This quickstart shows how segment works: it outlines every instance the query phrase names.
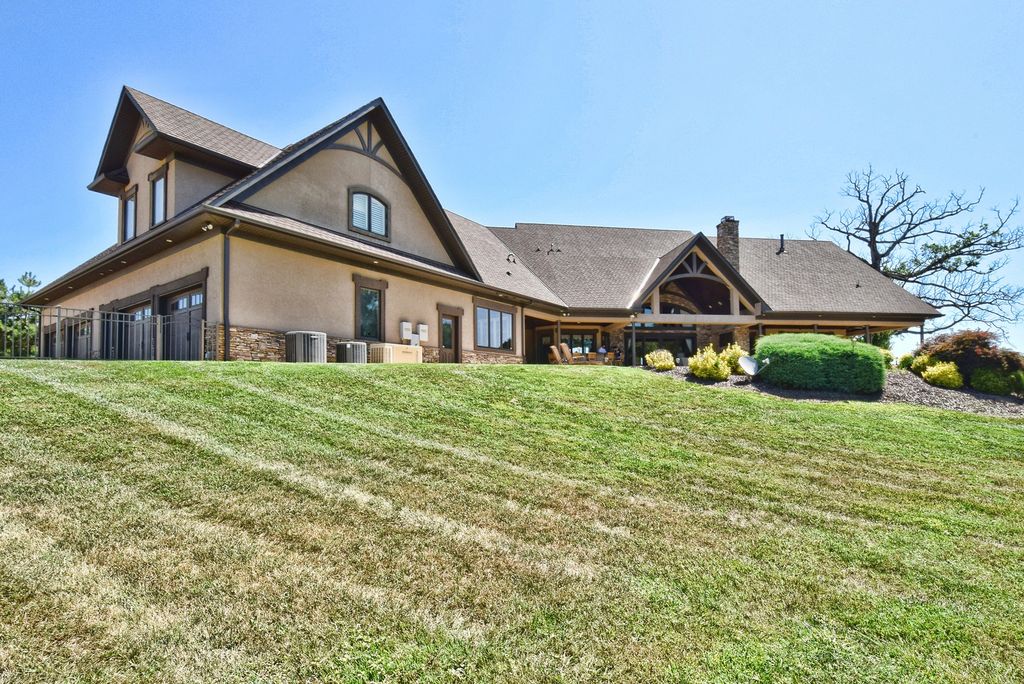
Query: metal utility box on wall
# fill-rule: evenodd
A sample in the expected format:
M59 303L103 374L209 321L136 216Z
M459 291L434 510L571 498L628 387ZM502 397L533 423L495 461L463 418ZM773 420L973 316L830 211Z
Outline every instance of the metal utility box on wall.
M285 356L287 362L326 363L327 358L326 349L326 333L310 331L290 331L285 334L286 347Z
M336 361L339 363L367 363L367 343L358 341L347 341L336 344Z
M418 346L404 345L388 343L371 343L368 348L368 359L370 363L423 363L423 348Z
M402 321L400 324L400 336L401 340L406 341L412 339L413 332L412 331L412 326L411 322L407 321Z
M426 324L418 324L417 329L417 333L419 337L419 341L421 344L429 341L429 326Z

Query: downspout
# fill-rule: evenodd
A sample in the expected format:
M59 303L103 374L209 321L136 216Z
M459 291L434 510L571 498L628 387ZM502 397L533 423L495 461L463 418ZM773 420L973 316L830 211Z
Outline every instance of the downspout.
M230 288L230 233L239 227L240 222L237 218L232 225L223 229L222 262L222 319L224 328L223 335L224 352L223 357L224 362L230 360L230 325L229 310Z

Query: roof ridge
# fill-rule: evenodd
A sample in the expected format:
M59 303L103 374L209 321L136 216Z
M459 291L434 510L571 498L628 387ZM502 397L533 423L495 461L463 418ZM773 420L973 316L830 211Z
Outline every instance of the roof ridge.
M280 151L279 147L241 131L237 129L204 116L186 108L127 85L123 86L134 98L135 94L139 94L167 105L187 113L195 117L229 130L237 134L259 143L269 146Z
M560 228L578 228L591 229L614 230L641 230L653 232L684 233L695 234L702 231L695 231L686 229L658 228L653 228L633 226L605 226L578 224L566 224L535 222L522 222L518 221L510 229L517 229L521 226L536 226Z

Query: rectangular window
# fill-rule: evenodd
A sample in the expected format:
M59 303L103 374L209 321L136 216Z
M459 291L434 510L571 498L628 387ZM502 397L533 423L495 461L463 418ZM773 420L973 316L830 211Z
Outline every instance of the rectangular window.
M134 188L122 198L121 207L122 241L127 241L133 239L136 235L136 205L137 193Z
M358 337L364 339L381 340L381 302L382 294L380 290L363 287L358 287Z
M166 218L166 206L167 202L166 189L166 167L163 167L151 181L151 226L155 226L163 222Z
M514 332L513 323L514 319L512 313L489 308L482 306L476 306L476 347L513 351Z

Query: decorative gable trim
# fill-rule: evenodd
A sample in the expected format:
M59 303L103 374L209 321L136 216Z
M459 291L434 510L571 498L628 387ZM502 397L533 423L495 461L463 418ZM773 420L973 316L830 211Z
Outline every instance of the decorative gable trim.
M697 253L709 263L713 270L710 274L699 273L695 275L723 280L727 286L736 290L743 299L752 307L760 305L762 309L767 309L767 305L749 283L742 277L738 271L703 233L697 233L694 237L663 257L666 262L663 268L655 267L644 286L633 300L634 308L645 301L655 289L671 279L672 274L681 266L686 267L686 260L693 254Z
M395 170L407 183L454 263L477 280L483 281L470 256L382 99L378 98L287 148L278 157L229 188L209 203L213 207L220 207L231 201L240 202L322 150L330 148L336 140L359 128L366 121L371 127L365 135L359 134L362 149L356 150L386 164L378 158L381 149L386 149L395 160ZM375 141L371 130L380 135L380 139Z

